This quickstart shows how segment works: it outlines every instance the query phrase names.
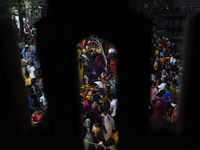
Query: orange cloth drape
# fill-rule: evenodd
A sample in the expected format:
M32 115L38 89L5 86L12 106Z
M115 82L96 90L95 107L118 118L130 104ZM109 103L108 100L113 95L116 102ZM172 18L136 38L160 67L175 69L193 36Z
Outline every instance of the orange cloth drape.
M114 73L116 70L116 62L114 61L112 61L110 65L111 71Z

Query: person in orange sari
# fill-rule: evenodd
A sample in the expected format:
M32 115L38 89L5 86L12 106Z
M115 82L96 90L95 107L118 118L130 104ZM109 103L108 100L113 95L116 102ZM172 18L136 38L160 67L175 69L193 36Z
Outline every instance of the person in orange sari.
M31 118L31 121L32 125L36 125L36 124L40 123L43 117L43 113L42 112L39 108L38 106L35 110L36 111L32 114Z
M113 74L116 70L116 64L115 59L112 59L111 64L110 62L110 67Z

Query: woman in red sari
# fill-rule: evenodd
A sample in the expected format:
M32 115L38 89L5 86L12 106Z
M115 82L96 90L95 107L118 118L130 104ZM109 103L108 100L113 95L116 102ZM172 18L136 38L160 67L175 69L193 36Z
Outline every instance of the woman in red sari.
M115 59L112 59L111 63L110 64L111 71L114 73L116 70L116 64Z
M41 110L37 107L35 110L36 111L32 114L31 119L31 123L34 125L40 123L43 117L43 114Z

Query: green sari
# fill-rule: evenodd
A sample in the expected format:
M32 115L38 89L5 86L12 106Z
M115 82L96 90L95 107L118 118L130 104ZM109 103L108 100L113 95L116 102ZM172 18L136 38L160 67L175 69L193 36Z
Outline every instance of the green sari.
M175 103L176 99L175 95L176 91L176 88L173 88L173 86L170 86L170 91L172 94L172 101L171 99L172 103Z
M45 114L46 116L47 112L48 105L45 105L41 107L41 109L44 116Z

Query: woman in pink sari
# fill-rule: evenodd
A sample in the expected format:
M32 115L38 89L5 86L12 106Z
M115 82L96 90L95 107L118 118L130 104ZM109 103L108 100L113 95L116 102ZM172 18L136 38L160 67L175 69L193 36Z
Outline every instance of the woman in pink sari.
M151 90L151 99L153 100L158 93L158 89L156 87L156 83L152 83Z

